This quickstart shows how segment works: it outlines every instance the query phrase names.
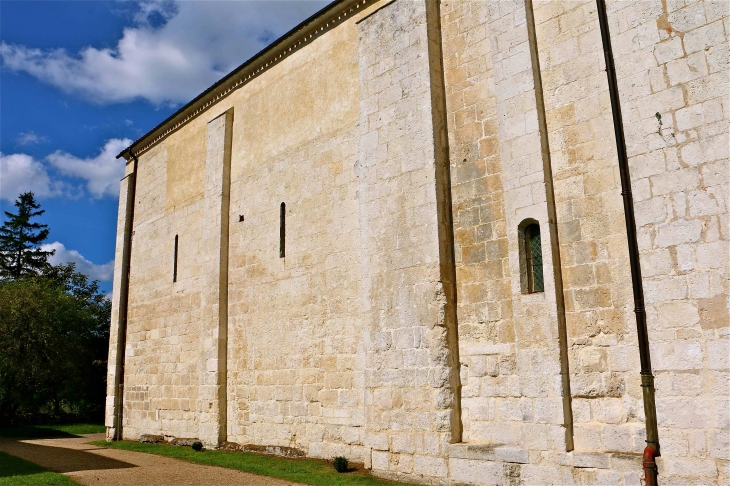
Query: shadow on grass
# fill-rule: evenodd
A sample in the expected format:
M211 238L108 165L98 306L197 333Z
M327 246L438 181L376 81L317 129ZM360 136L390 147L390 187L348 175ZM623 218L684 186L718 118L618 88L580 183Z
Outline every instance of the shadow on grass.
M2 448L13 455L47 469L59 473L66 473L90 470L134 468L138 466L132 464L89 452L85 450L36 444L20 441L12 441L12 445Z
M52 472L33 463L11 455L0 452L0 485L17 486L69 486L78 484L65 476Z
M55 438L73 438L78 437L82 434L103 433L105 429L104 425L92 424L69 424L67 425L55 425L23 426L0 428L0 437L4 437L16 439Z

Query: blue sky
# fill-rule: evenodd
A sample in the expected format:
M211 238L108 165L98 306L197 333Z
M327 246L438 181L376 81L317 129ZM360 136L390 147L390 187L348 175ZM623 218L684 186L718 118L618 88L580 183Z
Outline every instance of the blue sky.
M1 0L0 13L0 209L14 211L13 202L22 191L33 190L46 213L42 219L52 230L47 243L56 250L54 262L77 261L77 268L100 282L104 291L110 292L114 253L119 180L123 172L123 162L115 159L116 154L195 96L291 28L326 5L326 1L84 1L47 1Z

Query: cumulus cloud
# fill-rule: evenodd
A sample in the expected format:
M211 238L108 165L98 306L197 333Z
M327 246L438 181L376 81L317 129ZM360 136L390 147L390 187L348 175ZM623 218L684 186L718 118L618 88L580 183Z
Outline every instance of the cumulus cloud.
M62 195L67 187L62 181L52 181L43 164L29 155L23 154L12 154L8 155L0 153L0 198L12 202L23 192L31 191L38 197L52 197Z
M25 146L29 146L47 142L48 138L44 136L38 134L31 130L27 132L23 132L18 135L17 140L18 145Z
M86 187L88 194L97 199L107 196L117 197L119 193L120 181L124 174L124 163L116 159L116 155L133 142L129 139L109 139L96 157L82 159L62 151L57 151L49 155L47 159L59 172L65 175L86 180Z
M116 159L116 155L132 143L131 139L109 139L96 157L80 158L63 151L57 151L40 160L36 160L32 156L20 153L12 154L0 154L0 198L12 202L23 192L32 191L38 198L61 197L79 197L85 192L93 198L98 199L105 197L118 197L119 193L120 181L124 174L124 162ZM65 180L62 176L84 180L86 190Z
M87 47L74 54L62 49L43 50L31 47L0 42L0 55L6 68L27 73L66 92L75 93L100 103L126 102L138 98L144 98L155 104L175 104L188 101L292 27L328 3L324 1L240 1L236 2L180 1L156 1L141 1L133 25L124 29L122 37L114 48Z
M67 250L63 244L57 241L40 247L45 251L50 251L55 250L55 254L49 257L49 262L53 265L58 265L64 263L72 262L76 263L76 271L88 276L91 280L98 280L102 282L108 282L112 280L114 267L114 259L108 262L100 265L95 264L87 259L76 250Z

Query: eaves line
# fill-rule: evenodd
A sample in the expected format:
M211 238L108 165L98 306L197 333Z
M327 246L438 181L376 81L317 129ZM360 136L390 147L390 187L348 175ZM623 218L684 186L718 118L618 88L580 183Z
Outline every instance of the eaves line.
M118 154L117 158L124 157L128 162L133 154L137 156L148 150L158 142L219 101L228 96L231 92L247 83L323 34L337 26L377 0L337 0L305 20L267 47L228 74Z

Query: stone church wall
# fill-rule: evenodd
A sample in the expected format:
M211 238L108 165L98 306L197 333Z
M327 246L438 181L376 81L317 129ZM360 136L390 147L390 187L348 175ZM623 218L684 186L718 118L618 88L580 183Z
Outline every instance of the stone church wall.
M229 306L229 441L241 444L290 447L316 457L348 456L363 461L364 411L364 367L360 316L359 223L356 180L358 99L356 27L353 21L314 42L307 50L294 55L253 83L234 107L231 206ZM285 258L280 258L280 204L285 203Z
M730 479L730 360L728 301L729 244L730 236L728 205L730 189L728 122L729 102L728 34L730 30L730 4L720 1L614 4L612 29L616 53L619 76L633 183L652 357L657 383L657 412L662 451L658 472L677 484L725 483ZM661 113L661 127L655 113Z
M130 276L129 308L125 354L124 421L125 436L137 437L142 433L156 434L160 433L181 437L197 437L199 432L196 423L200 353L201 309L201 272L198 257L202 240L203 206L202 183L191 183L180 185L168 184L171 178L185 178L181 173L194 174L197 179L204 180L204 168L200 163L185 167L190 158L195 163L206 143L196 133L192 124L184 130L176 140L169 140L150 151L138 166L134 230L131 259L133 266ZM178 235L178 273L175 283L173 277L175 235Z
M133 440L144 434L199 438L212 447L223 443L322 458L345 455L380 476L430 484L641 484L645 422L627 240L608 87L595 1L364 0L347 20L323 33L185 123L139 156L136 175L131 160L122 184L113 305L113 327L122 321L124 232L132 212L126 196L135 184L124 376L123 437ZM630 163L654 373L661 451L658 464L661 484L725 484L730 476L728 264L728 14L728 2L607 1ZM527 292L521 231L527 221L540 224L545 291ZM111 337L107 426L115 428L118 334ZM285 203L284 256L280 256L281 203ZM175 234L178 238L178 281L172 281Z
M410 1L389 3L359 22L360 133L358 163L361 238L362 308L365 354L367 446L372 450L372 469L384 476L415 479L445 477L448 473L446 454L449 442L460 440L461 431L458 401L458 354L450 208L444 91L441 79L440 52L435 3Z

